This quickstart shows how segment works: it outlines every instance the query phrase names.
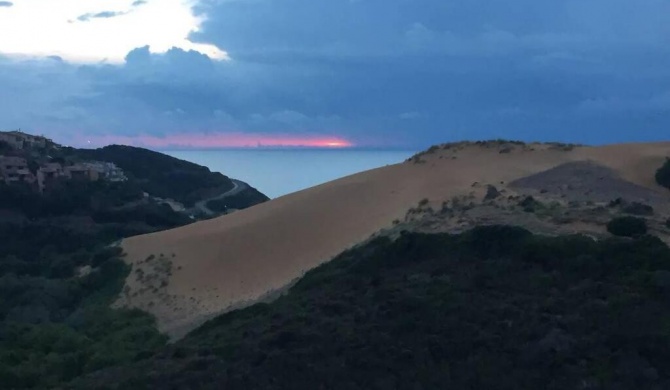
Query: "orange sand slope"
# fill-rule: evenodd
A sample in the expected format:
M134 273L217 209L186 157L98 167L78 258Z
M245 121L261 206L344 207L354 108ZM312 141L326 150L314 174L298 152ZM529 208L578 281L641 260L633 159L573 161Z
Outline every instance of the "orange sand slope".
M160 330L178 338L213 316L235 307L240 307L285 286L308 271L383 228L390 226L394 219L402 219L408 209L426 197L437 204L456 196L467 194L474 182L500 185L572 161L590 160L614 169L626 180L655 190L662 191L654 182L654 172L670 154L670 142L665 143L566 148L536 144L529 145L467 144L438 149L419 157L419 162L413 161L364 172L279 198L263 204L219 218L168 231L130 238L123 241L122 245L133 268L117 305L135 307L151 312L157 317Z

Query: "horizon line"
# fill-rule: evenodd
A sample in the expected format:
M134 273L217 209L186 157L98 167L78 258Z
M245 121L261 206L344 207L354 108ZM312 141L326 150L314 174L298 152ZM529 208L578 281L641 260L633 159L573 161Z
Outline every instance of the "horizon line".
M392 150L405 151L416 150L417 148L406 146L361 146L333 147L311 146L267 146L259 147L255 146L243 147L233 146L211 147L186 147L182 146L166 147L152 148L150 149L161 151L212 151L231 150L254 151L270 151L293 150L308 150L331 151L342 151L365 150Z

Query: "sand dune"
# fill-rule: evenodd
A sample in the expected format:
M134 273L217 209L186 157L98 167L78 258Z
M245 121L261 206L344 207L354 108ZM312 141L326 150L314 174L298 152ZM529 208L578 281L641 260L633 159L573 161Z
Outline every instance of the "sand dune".
M662 193L654 181L654 172L670 154L670 143L616 145L601 147L579 147L569 150L553 146L536 144L521 146L490 144L486 146L472 144L442 148L420 157L417 162L407 162L361 173L282 197L230 215L168 231L125 239L122 245L127 254L127 260L134 268L127 280L124 294L116 304L142 308L156 315L160 329L174 337L179 337L214 315L245 304L283 287L307 271L391 224L394 219L402 219L408 209L426 197L435 204L469 192L474 182L503 184L573 161L593 161L613 169L626 180Z

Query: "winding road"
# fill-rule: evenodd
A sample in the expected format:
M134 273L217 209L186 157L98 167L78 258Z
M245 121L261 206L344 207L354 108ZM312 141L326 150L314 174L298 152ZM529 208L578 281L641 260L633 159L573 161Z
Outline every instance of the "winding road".
M220 200L225 198L231 196L235 195L247 189L248 185L242 181L231 179L233 183L234 187L226 192L215 197L210 198L200 201L195 204L195 208L199 210L205 214L210 216L218 214L207 207L207 203L214 200Z

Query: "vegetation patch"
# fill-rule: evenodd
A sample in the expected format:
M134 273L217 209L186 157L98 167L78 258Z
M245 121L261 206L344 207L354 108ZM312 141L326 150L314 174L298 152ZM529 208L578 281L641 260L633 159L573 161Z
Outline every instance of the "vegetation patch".
M117 299L131 270L122 260L123 254L118 245L121 238L182 226L193 221L185 214L174 211L159 198L169 198L187 204L218 195L234 186L231 180L204 167L144 149L121 146L112 146L94 150L81 150L65 147L37 150L10 151L22 154L34 175L43 163L52 162L67 166L81 162L102 161L114 163L125 172L111 180L77 180L54 175L42 189L28 183L0 184L0 302L0 388L15 389L69 388L66 384L74 379L108 367L118 367L149 358L166 344L167 338L158 332L153 316L138 310L111 309L110 305ZM135 264L132 277L143 284L141 289L124 288L123 294L128 300L149 290L164 292L172 272L172 260L163 254L153 254ZM8 145L1 144L0 151L8 150Z
M523 200L519 202L519 206L522 207L522 208L524 212L533 213L543 207L543 204L532 196L526 196Z
M548 144L550 150L568 151L572 151L576 147L580 146L581 145L570 143L569 143L552 142Z
M156 197L173 199L190 207L197 201L231 189L234 185L230 179L220 173L211 172L208 168L156 152L145 149L128 146L114 145L98 149L83 149L63 148L63 154L71 158L105 161L112 162L122 169L131 181L138 183L142 190Z
M233 210L238 210L247 208L257 204L262 203L268 200L267 196L252 188L249 188L244 191L234 195L228 196L222 199L207 201L207 208L213 211L224 213Z
M4 388L14 389L31 388L43 389L56 387L82 375L107 367L128 363L150 356L166 343L167 338L157 332L154 317L137 310L115 310L108 307L120 291L129 269L119 258L119 253L102 248L87 252L53 255L43 252L39 260L47 266L43 272L12 272L0 275L0 381ZM96 267L89 274L77 278L61 276L73 273L67 268L82 263L82 261ZM7 257L3 257L0 262L6 272ZM59 267L59 273L54 275L53 267Z
M458 235L403 234L395 241L381 237L348 252L306 274L287 294L271 304L260 304L216 318L152 358L117 369L101 371L73 384L77 388L191 388L195 386L203 388L304 389L322 388L373 389L406 388L541 389L612 388L667 388L670 383L670 333L666 332L670 317L670 248L652 236L640 236L631 240L611 239L596 241L582 236L540 237L516 227L488 226Z
M654 214L654 210L652 206L638 202L634 202L622 208L623 212L628 214L644 216L651 216Z
M617 198L609 203L609 208L618 207L624 213L633 215L644 216L651 216L654 214L654 210L652 206L639 202L628 202L621 198Z
M70 380L106 367L121 365L149 357L166 343L166 337L158 333L154 319L148 314L135 310L113 310L109 306L118 296L130 269L122 260L122 249L111 244L123 237L182 225L191 222L187 217L155 204L134 203L144 197L132 182L84 182L71 181L61 183L43 195L21 185L0 186L0 208L24 215L23 219L0 221L0 352L0 387L12 389L61 387ZM148 276L137 268L134 276L140 280ZM144 261L152 263L156 256L151 255ZM127 290L123 294L130 295L138 292Z
M670 189L670 159L667 159L663 166L657 170L655 177L658 184L669 189Z
M628 237L632 237L646 234L648 229L646 220L642 218L627 216L623 217L618 217L611 220L607 225L607 231L616 236Z
M487 190L484 199L484 201L493 200L497 198L501 195L500 191L494 186L492 185L487 185Z

